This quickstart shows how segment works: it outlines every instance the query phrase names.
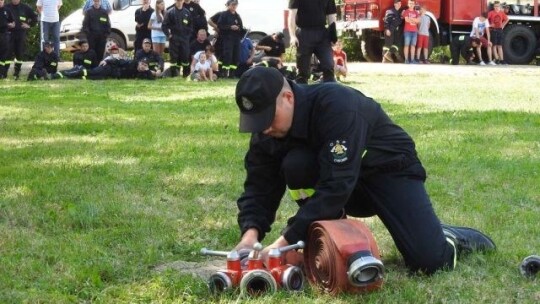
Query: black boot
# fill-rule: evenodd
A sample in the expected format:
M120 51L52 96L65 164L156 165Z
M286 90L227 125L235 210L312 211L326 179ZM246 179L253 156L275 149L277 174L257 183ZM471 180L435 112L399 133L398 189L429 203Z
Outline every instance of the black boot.
M6 71L6 67L4 65L0 65L0 79L4 79L6 78L6 74L5 76L7 69Z
M15 63L14 66L14 75L13 73L14 80L18 80L20 76L21 66L22 68L22 63Z
M453 241L455 246L457 250L458 256L465 254L471 253L474 251L491 251L496 249L495 243L486 235L477 230L471 228L446 225L442 224L441 226L444 234L447 238Z

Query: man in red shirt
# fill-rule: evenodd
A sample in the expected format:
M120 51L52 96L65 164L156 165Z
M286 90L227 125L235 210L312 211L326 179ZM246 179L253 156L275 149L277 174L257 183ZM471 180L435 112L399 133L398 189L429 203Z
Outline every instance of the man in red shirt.
M492 47L495 58L498 58L500 64L506 65L506 62L504 61L504 57L502 45L503 37L503 29L507 24L509 20L507 16L501 8L500 1L494 1L494 10L490 11L487 16L491 29L491 41L494 47Z
M408 0L408 9L402 12L402 17L405 21L404 30L404 49L405 63L418 63L414 58L415 51L417 42L418 26L419 20L419 13L415 9L415 4L416 4L414 0ZM410 47L410 52L411 56L409 61L409 49Z

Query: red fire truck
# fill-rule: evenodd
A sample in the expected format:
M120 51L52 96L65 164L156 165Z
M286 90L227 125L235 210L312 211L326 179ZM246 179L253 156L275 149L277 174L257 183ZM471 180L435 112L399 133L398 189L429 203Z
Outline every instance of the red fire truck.
M361 40L363 57L368 61L381 61L382 53L382 47L384 43L384 25L383 20L386 10L393 6L393 0L338 0L338 28L344 36L358 36ZM539 0L519 1L521 0L507 1L501 1L510 21L504 30L504 37L503 48L506 61L511 64L528 64L533 59L536 48L540 46L540 29ZM473 19L483 13L493 9L493 1L485 0L417 0L417 5L426 5L428 11L427 15L431 18L430 39L430 52L432 47L448 45L456 35L466 34L470 33ZM402 10L407 7L407 0L402 0Z

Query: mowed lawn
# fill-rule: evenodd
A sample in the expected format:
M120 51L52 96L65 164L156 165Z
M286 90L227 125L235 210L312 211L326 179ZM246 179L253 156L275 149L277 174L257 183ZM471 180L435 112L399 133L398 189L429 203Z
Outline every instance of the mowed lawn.
M254 299L239 298L238 292L210 298L204 278L168 266L175 262L200 263L215 259L201 256L198 251L203 247L221 250L231 250L239 239L236 200L241 191L244 177L243 159L250 136L238 133L238 116L234 98L235 82L230 80L202 84L171 79L155 81L50 81L46 82L0 81L0 277L0 303L209 303L213 302L292 303L540 303L540 277L532 281L521 276L518 267L523 258L540 252L540 68L468 67L420 67L415 71L383 65L360 64L346 82L380 102L394 120L412 134L428 174L427 188L437 213L443 222L478 228L490 235L498 245L498 251L492 254L472 255L460 261L455 271L438 273L430 277L408 274L399 253L381 222L375 218L365 219L376 237L386 267L385 284L381 290L370 294L329 296L309 286L304 292L293 294L283 292ZM294 202L285 196L272 231L265 243L274 239L296 209Z

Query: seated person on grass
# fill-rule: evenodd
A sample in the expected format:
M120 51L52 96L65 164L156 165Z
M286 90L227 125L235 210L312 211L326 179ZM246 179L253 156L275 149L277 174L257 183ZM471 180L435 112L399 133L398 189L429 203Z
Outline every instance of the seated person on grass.
M213 81L218 77L213 74L212 66L211 68L211 63L206 57L206 53L201 53L198 61L195 65L191 76L192 80L197 81Z
M42 79L46 80L55 78L55 74L57 74L57 70L59 59L54 50L53 42L49 41L44 42L43 51L39 52L35 59L35 60L27 79L29 81Z

